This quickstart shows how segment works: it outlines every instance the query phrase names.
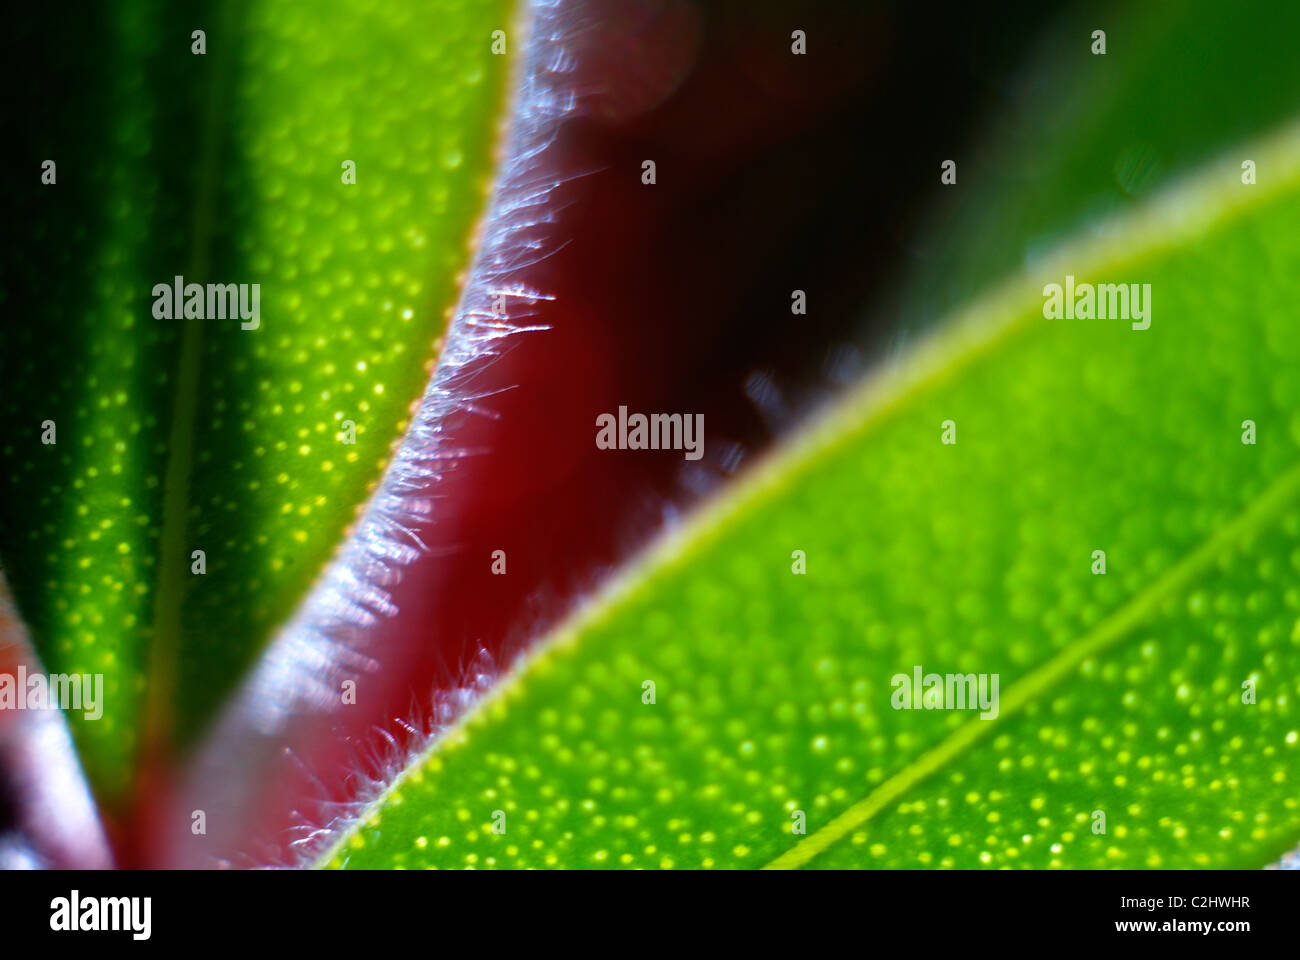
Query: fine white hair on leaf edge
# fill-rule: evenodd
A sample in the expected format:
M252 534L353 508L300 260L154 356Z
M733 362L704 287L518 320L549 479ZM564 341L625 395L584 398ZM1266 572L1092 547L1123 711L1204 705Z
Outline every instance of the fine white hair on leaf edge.
M565 51L567 23L562 0L528 0L521 12L523 44L505 138L506 144L471 266L433 374L404 437L354 527L286 625L274 637L217 722L188 773L188 787L222 791L233 804L241 791L251 789L251 771L231 776L241 744L282 734L290 718L337 709L342 682L378 670L378 661L364 651L370 629L398 612L391 593L408 565L431 551L415 531L434 514L435 485L443 472L474 452L450 445L444 430L454 414L493 416L480 402L501 390L475 391L475 379L517 334L549 329L536 321L536 304L555 298L522 282L519 276L566 245L554 238L554 190L586 173L557 176L542 160L564 118L577 110L577 98L563 80L574 66ZM419 752L482 694L498 671L480 645L473 676L434 697L432 716L401 724L416 732ZM306 862L338 825L334 822L302 827L307 835L294 842L295 861ZM376 768L395 775L412 752L391 740ZM349 802L330 821L348 821ZM384 784L377 782L362 794L376 795Z
M449 446L443 433L448 419L454 413L482 413L479 401L490 395L473 391L474 381L486 362L500 353L502 342L520 333L548 329L534 322L534 304L554 298L519 282L515 275L552 253L548 200L563 181L548 177L538 161L552 141L557 123L573 108L572 100L556 94L549 66L563 37L555 0L529 3L529 36L502 169L483 226L483 235L433 376L405 435L352 533L320 577L290 622L276 635L254 671L233 711L265 735L276 733L285 717L307 709L332 707L338 700L339 682L379 667L362 649L367 629L398 612L390 594L406 567L429 550L414 531L434 514L431 483L470 451ZM498 301L507 306L503 317L495 309Z
M356 826L366 820L374 806L411 767L414 761L428 753L440 738L489 694L502 674L490 652L480 644L472 661L462 665L459 682L450 689L436 689L427 704L413 700L406 717L393 717L394 724L406 734L401 740L383 727L372 727L370 738L354 742L354 754L349 765L354 781L351 799L344 801L322 801L315 804L311 816L304 814L300 823L290 829L295 837L289 843L289 856L282 866L304 868L320 864Z

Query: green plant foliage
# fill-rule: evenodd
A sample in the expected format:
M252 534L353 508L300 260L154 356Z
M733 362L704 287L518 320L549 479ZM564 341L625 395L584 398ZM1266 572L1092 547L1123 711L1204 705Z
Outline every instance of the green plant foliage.
M141 746L165 752L192 739L322 568L375 481L428 378L486 194L502 116L508 58L491 54L491 32L512 26L509 0L423 0L172 4L134 0L91 10L58 77L83 76L95 116L55 118L20 190L33 233L8 268L1 296L15 319L1 327L0 564L49 671L104 674L103 719L68 713L91 781L106 798L125 790ZM242 330L240 319L156 319L153 288L178 276L188 282L260 284L260 327ZM58 163L54 186L38 180L46 156ZM55 423L56 443L41 442L46 420ZM194 53L194 30L204 30L205 53ZM194 550L203 550L206 573L197 574ZM355 164L355 183L345 182L345 160Z
M1300 88L1300 63L1291 40L1300 30L1300 6L1248 0L1230 6L1210 0L1188 0L1180 3L1079 5L1061 11L1015 79L988 91L992 121L955 141L946 155L958 160L957 187L939 191L916 263L903 283L906 293L903 323L915 326L922 315L942 317L1036 254L1053 248L1076 233L1084 220L1123 213L1165 182L1213 160L1232 145L1251 140L1287 121L1296 109L1294 92ZM1094 54L1093 30L1106 31L1106 54Z
M500 690L406 770L321 862L346 867L1239 867L1267 865L1300 841L1300 589L1300 332L1293 307L1300 297L1300 130L1252 144L1015 277L964 312L895 369L882 372L668 543L501 684ZM1150 283L1151 327L1139 331L1126 319L1045 319L1043 287L1069 274L1081 283ZM894 677L924 673L998 675L997 716L969 709L896 709ZM1241 183L1239 156L1271 171L1266 185ZM1257 443L1243 443L1245 420L1254 421ZM942 443L945 420L954 426L956 443Z

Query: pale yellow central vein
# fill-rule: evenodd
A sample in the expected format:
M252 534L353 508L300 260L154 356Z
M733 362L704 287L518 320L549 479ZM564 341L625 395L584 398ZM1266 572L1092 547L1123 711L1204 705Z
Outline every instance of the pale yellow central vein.
M168 459L164 475L158 577L154 603L153 632L146 665L148 682L141 724L145 766L156 763L171 749L183 602L189 572L187 522L201 371L202 319L187 316L183 323L168 444ZM222 9L221 40L216 47L200 129L200 166L185 274L186 282L208 282L214 217L218 183L218 132L233 54L224 39L232 34L231 25L237 21L233 4Z
M980 741L1002 722L1066 677L1086 659L1107 650L1146 620L1161 602L1189 586L1198 576L1300 494L1300 464L1281 476L1243 512L1088 633L1075 640L1012 687L1008 695L999 698L999 710L996 718L971 720L895 774L860 801L768 864L764 869L794 869L804 865Z

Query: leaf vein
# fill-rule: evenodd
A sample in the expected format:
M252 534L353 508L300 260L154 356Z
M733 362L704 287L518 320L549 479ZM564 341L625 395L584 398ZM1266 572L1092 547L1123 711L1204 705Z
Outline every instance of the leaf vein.
M971 719L923 755L916 758L858 802L766 865L763 869L796 869L807 863L983 739L1002 722L1066 677L1088 657L1101 653L1130 635L1155 609L1159 603L1183 589L1221 557L1234 548L1300 494L1300 463L1275 480L1253 503L1118 610L1029 673L1000 700L997 717Z

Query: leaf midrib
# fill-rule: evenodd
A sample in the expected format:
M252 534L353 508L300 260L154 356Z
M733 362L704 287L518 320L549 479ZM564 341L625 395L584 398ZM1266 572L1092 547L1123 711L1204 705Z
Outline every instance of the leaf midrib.
M766 865L763 869L794 869L804 865L986 737L988 733L1066 677L1086 659L1119 644L1154 611L1157 605L1190 585L1205 570L1300 495L1300 463L1296 464L1266 489L1245 510L1090 631L1075 640L1013 685L1008 696L999 697L996 717L969 720L933 748L913 760L861 800Z
M1067 676L1086 659L1116 645L1151 613L1156 605L1203 572L1227 548L1234 546L1300 492L1300 463L1291 467L1245 510L1099 624L1022 678L1000 702L997 717L968 721L934 747L908 763L862 799L767 864L763 869L797 869L810 861L985 738L986 734ZM1224 196L1228 191L1239 192L1233 179L1226 190L1220 185L1225 174L1221 164L1211 164L1202 174L1163 190L1152 202L1099 234L1102 240L1135 227L1136 237L1120 255L1102 256L1078 274L1093 273L1105 264L1134 263L1173 247L1179 237L1191 229L1215 226L1292 187L1300 168L1296 155L1300 124L1293 124L1255 146L1279 163L1273 187L1249 192L1237 203L1189 203L1187 195ZM933 370L935 378L946 376L1038 316L1023 311L947 365L937 364ZM1181 214L1176 229L1143 243L1144 230L1153 218L1159 223L1166 215ZM981 312L978 307L968 313L966 324L974 328ZM920 390L925 381L916 381L916 391L904 391L898 400ZM1056 262L1079 255L1062 254L1052 258ZM1003 295L993 294L990 303L1000 302ZM1185 216L1190 205L1194 215Z
M1157 604L1190 583L1227 549L1236 545L1300 492L1300 463L1291 467L1242 512L1102 622L1022 678L1000 702L997 717L971 719L925 753L911 761L851 807L771 861L762 869L799 869L982 740L1005 719L1068 676L1081 662L1118 644L1153 611ZM1106 265L1139 262L1171 248L1187 230L1219 225L1294 186L1300 166L1295 150L1300 143L1300 124L1294 124L1252 147L1279 163L1274 187L1249 193L1236 203L1188 203L1188 195L1222 196L1236 187L1222 188L1222 164L1211 164L1203 173L1164 190L1154 201L1099 234L1102 240L1136 226L1136 238L1120 255L1102 256L1077 273L1092 274ZM917 379L893 398L898 403L920 391L930 382L948 376L1038 316L1021 310L1014 317L946 365L937 362L931 371L933 378ZM1146 227L1176 213L1183 214L1175 230L1142 243ZM993 294L986 305L968 311L964 325L972 328L1011 292ZM1051 261L1079 258L1077 252L1058 254ZM858 432L839 432L840 444ZM870 418L860 428L863 433L877 418ZM1039 268L1037 274L1052 275L1052 270ZM1191 217L1185 216L1188 205L1194 208ZM894 406L881 404L878 411Z
M163 488L162 519L158 553L159 572L146 670L147 683L142 722L142 767L163 762L173 745L173 712L185 577L188 573L186 542L187 522L201 371L202 318L184 318ZM215 48L209 55L214 57L202 121L197 199L190 231L190 248L184 269L187 276L206 279L211 262L213 212L218 184L217 148L221 118L221 108L231 67L231 44L234 3L223 4Z

